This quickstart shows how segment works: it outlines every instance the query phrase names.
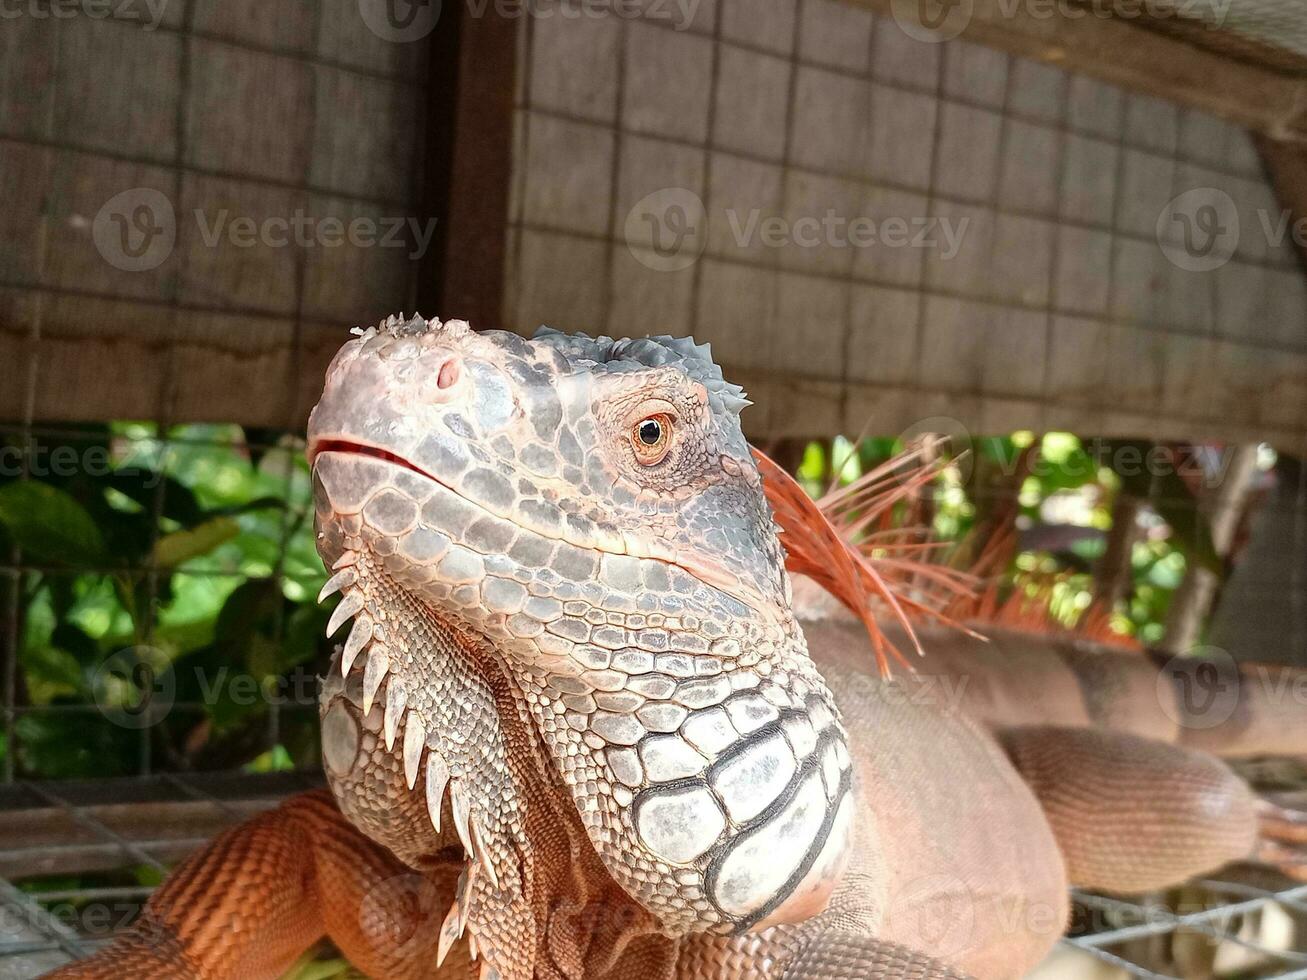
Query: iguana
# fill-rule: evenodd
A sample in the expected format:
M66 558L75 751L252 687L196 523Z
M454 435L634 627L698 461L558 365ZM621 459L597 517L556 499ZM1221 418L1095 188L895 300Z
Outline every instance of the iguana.
M276 977L325 934L359 968L375 977L656 978L1019 977L1039 961L1065 928L1068 883L1125 892L1156 888L1256 855L1296 872L1303 826L1257 798L1213 753L1303 752L1302 715L1265 685L1241 684L1229 721L1213 726L1184 684L1140 655L999 630L986 642L941 626L884 624L885 635L927 650L918 673L887 682L874 670L864 627L805 578L792 579L761 476L739 425L745 396L691 340L471 331L466 323L395 317L352 338L334 358L308 428L319 550L331 574L323 595L341 593L328 633L353 622L321 690L322 754L330 790L303 795L222 835L178 866L124 937L55 977Z

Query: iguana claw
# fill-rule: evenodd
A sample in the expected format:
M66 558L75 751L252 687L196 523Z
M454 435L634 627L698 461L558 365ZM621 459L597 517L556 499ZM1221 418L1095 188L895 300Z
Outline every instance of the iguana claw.
M444 793L450 777L449 767L439 752L433 751L427 757L426 778L426 803L430 819L437 833L441 830L441 812Z
M386 677L390 664L388 648L378 643L373 643L369 649L363 680L362 704L364 715L369 714L373 703L382 681Z
M477 853L473 843L469 827L470 813L469 800L461 782L456 776L451 782L450 787L451 807L454 820L455 829L466 853L470 859L474 859Z
M464 934L470 914L470 905L472 894L471 884L475 873L475 864L469 863L460 875L456 888L454 900L446 915L441 927L437 951L437 968L443 963L452 944Z
M423 751L425 747L426 731L423 720L416 710L408 713L402 750L404 770L408 788L412 790L416 783Z
M345 595L333 612L326 630L327 637L334 635L346 621L362 611L364 604L363 598L354 592Z
M348 674L358 654L367 643L374 637L374 625L371 617L364 613L359 613L344 645L341 657L341 672L343 677Z
M347 567L330 577L323 586L318 595L317 602L321 603L326 599L337 592L352 585L357 582L357 573L351 568Z

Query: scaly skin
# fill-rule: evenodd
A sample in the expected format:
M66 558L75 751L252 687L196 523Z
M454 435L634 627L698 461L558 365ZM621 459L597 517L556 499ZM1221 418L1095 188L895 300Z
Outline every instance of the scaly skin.
M783 557L736 412L744 400L705 356L688 343L592 341L554 334L529 344L512 334L475 334L459 323L431 329L421 321L368 332L338 354L310 423L321 551L344 597L336 618L356 617L343 654L348 666L366 648L362 710L385 682L385 723L392 738L403 718L405 767L412 785L423 770L437 812L447 779L454 822L477 855L459 909L490 961L504 974L529 976L540 956L515 957L531 943L520 931L529 888L514 872L532 856L520 822L525 803L503 748L507 719L528 719L605 870L668 934L735 933L759 924L802 920L824 905L847 855L852 823L851 764L845 732L790 609ZM468 637L472 656L444 655L437 638L453 632ZM652 419L666 443L642 448L634 431ZM487 678L509 679L508 699L495 707ZM389 845L386 828L357 820L367 834Z
M138 931L59 976L156 975L271 976L324 933L358 966L378 976L466 976L473 953L483 977L648 978L1017 977L1037 962L1062 932L1070 878L1101 887L1159 887L1265 848L1252 795L1220 762L1188 748L1146 661L1010 635L989 644L928 629L926 674L889 684L872 675L865 632L809 594L796 603L756 468L738 426L742 396L690 342L472 333L465 324L391 320L344 346L309 425L320 553L334 573L324 593L341 592L331 631L354 621L322 692L324 763L337 810L316 795L298 799L222 837L181 867L152 901Z

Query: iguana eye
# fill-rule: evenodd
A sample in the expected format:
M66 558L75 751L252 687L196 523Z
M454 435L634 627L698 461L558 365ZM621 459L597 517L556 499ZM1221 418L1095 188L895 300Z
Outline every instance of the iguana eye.
M672 429L672 420L668 415L661 413L640 419L631 429L631 442L637 459L642 465L651 466L663 461L670 448Z

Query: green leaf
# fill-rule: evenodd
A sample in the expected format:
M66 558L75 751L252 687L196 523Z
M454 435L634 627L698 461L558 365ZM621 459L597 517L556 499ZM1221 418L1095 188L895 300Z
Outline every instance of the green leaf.
M164 485L161 511L162 515L176 521L187 528L201 522L205 516L198 504L192 490L173 478L145 469L133 469L123 468L112 473L104 480L107 486L123 494L144 508L147 513L153 511L160 491L159 483Z
M209 513L214 515L235 516L271 509L284 510L288 504L285 500L272 496L263 496L242 504L220 507L211 509Z
M70 495L47 484L35 480L13 482L0 487L0 523L4 524L13 540L25 552L40 559L77 567L100 567L106 559L104 538L89 513Z
M153 559L158 566L168 568L175 567L191 559L207 554L240 533L240 525L234 518L224 516L210 519L192 528L177 531L160 537L154 546Z
M20 773L36 775L46 779L79 778L124 775L130 773L137 761L139 750L139 733L114 724L98 714L72 714L36 713L19 717L16 723L17 762Z
M329 616L328 609L315 603L310 600L297 606L289 617L284 637L279 647L278 669L283 672L310 661L325 652L323 639Z
M242 767L243 771L250 773L264 773L290 771L294 769L293 761L284 746L278 745L263 753Z
M84 678L80 658L64 648L54 646L28 647L22 654L22 666L24 670L29 699L32 704L47 704L61 696L79 696L85 694Z
M266 578L248 580L236 588L227 598L218 616L215 627L215 644L219 653L229 662L241 662L253 634L261 630L270 630L271 621L284 600L280 588L275 580Z

